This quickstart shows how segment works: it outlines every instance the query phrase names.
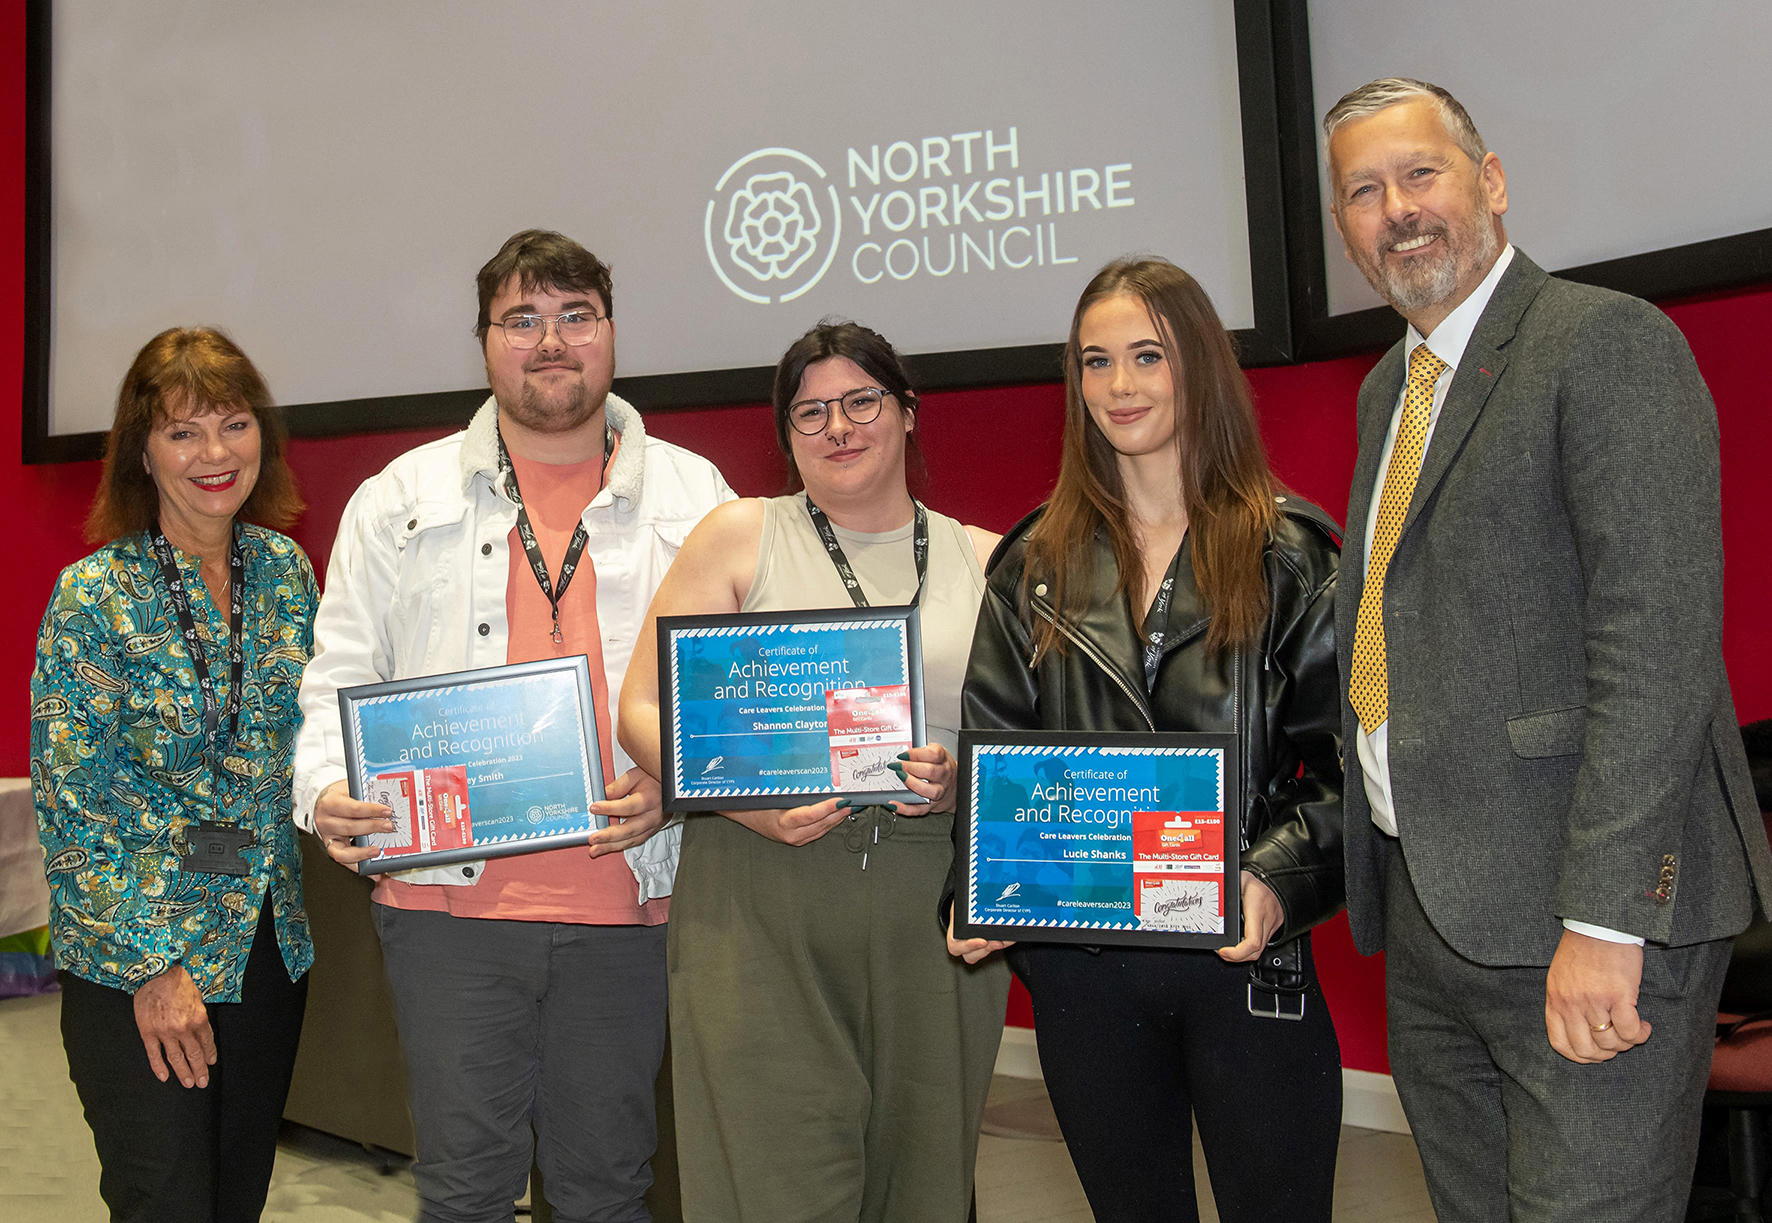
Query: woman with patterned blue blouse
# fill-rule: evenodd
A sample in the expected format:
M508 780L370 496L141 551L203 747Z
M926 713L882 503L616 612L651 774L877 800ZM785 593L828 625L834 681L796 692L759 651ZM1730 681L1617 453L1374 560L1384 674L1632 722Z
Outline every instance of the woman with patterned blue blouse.
M62 572L42 624L32 685L32 782L52 899L52 940L63 993L61 1023L69 1064L101 1161L100 1191L116 1220L256 1220L263 1209L300 1029L312 949L304 910L291 806L291 755L299 721L296 692L311 651L317 585L303 550L279 532L303 508L283 456L286 432L261 375L232 341L211 329L172 329L148 342L124 378L87 534L107 544Z

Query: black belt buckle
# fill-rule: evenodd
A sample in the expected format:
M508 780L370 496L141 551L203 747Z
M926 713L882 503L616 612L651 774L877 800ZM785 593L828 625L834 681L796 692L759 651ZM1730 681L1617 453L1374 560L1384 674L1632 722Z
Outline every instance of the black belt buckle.
M1249 967L1247 1005L1250 1014L1259 1017L1301 1022L1305 1012L1305 988L1307 981L1300 938L1293 939L1264 949L1260 959Z
M186 830L188 852L181 859L181 868L188 872L233 876L244 876L250 873L250 866L239 854L256 843L256 838L252 832L236 827L201 821L194 827Z
M1302 1022L1305 1011L1305 996L1303 992L1258 990L1252 981L1247 986L1247 1009L1252 1016ZM1296 999L1296 1009L1283 1003L1288 999ZM1270 1001L1258 1002L1258 993Z

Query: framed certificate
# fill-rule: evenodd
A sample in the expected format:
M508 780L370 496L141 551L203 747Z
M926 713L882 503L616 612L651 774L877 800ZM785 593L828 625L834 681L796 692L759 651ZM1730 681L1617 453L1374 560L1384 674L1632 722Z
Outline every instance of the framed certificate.
M393 809L396 831L356 838L356 844L381 848L381 854L360 864L360 872L369 874L579 845L609 822L588 809L604 797L604 780L586 657L577 656L345 688L338 691L350 793L357 800L383 803Z
M1214 948L1240 940L1238 741L1231 734L1136 734L966 731L961 734L957 937Z
M674 811L792 807L840 794L860 803L924 802L887 767L903 750L926 743L919 616L912 606L662 618L658 620L664 809Z

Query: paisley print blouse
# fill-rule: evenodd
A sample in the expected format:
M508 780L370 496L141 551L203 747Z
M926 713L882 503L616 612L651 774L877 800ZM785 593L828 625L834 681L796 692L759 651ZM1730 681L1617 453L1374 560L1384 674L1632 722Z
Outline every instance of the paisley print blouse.
M294 980L313 962L291 808L291 757L300 719L296 693L312 648L317 586L307 557L292 540L265 527L242 526L245 569L243 701L235 740L221 749L219 771L208 766L200 689L145 535L118 540L62 571L41 627L32 684L31 775L52 901L51 932L57 966L88 980L130 992L171 965L182 963L208 1002L238 1001L248 952L268 897L283 961ZM205 874L181 869L187 830L203 819L239 825L256 836L241 856L250 866L246 875ZM228 614L210 599L194 556L176 554L219 699L228 696Z

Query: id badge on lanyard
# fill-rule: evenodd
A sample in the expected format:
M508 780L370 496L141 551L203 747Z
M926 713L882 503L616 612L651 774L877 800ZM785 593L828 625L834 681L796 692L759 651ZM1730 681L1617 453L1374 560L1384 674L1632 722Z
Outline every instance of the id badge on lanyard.
M220 820L220 792L224 751L237 741L244 669L243 631L244 603L244 556L238 524L234 525L230 550L229 667L229 691L225 710L218 694L194 620L189 593L168 541L159 529L147 537L198 683L203 711L203 760L211 782L213 819L200 820L195 829L186 829L187 851L181 858L181 869L197 873L236 876L248 875L250 866L240 853L257 842L253 832ZM223 713L227 715L226 740L221 740Z

